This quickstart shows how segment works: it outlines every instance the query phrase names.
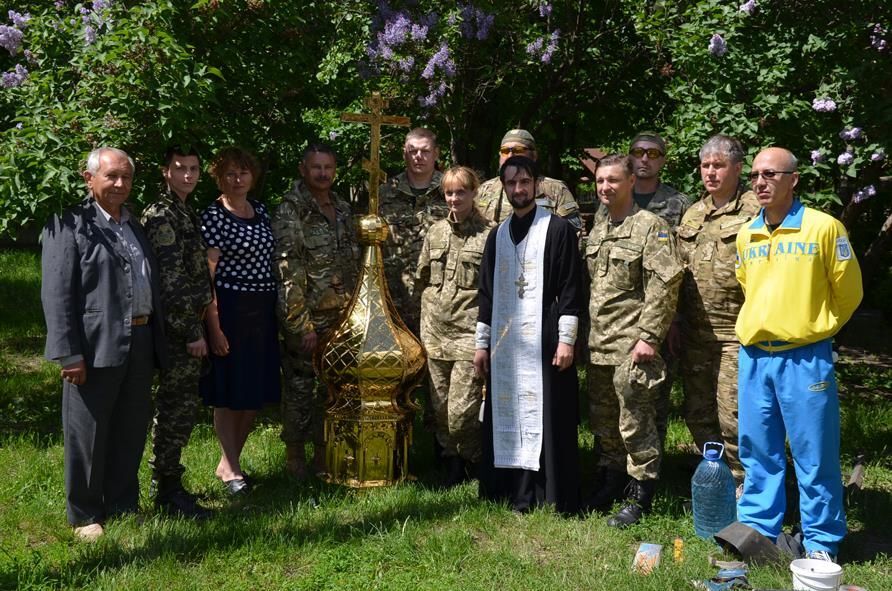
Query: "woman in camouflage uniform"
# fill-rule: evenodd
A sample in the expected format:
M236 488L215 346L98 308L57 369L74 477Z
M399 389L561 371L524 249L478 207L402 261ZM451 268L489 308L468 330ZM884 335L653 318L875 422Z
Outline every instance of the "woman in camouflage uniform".
M447 467L446 486L453 486L467 479L468 468L480 461L481 451L479 413L482 397L484 380L475 374L473 363L475 349L474 338L478 310L477 297L479 270L487 237L494 223L482 217L474 202L480 182L473 170L459 166L446 171L441 182L449 212L447 218L432 225L425 237L416 272L416 293L421 293L421 339L427 351L430 380L430 398L435 417L435 431Z

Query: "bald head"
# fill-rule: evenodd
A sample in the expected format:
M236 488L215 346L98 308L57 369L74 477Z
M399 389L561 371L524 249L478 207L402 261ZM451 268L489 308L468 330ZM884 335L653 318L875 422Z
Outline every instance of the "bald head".
M785 148L779 147L770 147L763 150L757 155L757 159L763 156L772 158L774 161L783 163L783 170L797 171L798 165L798 161L791 151Z
M780 224L793 204L795 186L798 184L797 159L789 150L778 147L772 147L762 150L754 159L750 177L752 188L765 211L766 222L770 224Z

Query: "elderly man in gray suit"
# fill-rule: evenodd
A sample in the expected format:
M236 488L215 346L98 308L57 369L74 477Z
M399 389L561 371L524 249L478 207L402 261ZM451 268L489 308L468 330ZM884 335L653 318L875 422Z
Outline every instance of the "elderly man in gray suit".
M63 381L62 413L67 516L78 538L91 542L103 534L103 523L112 516L137 510L139 493L138 474L151 414L151 386L155 367L167 364L159 295L158 270L152 250L139 223L124 206L132 186L134 163L124 151L105 147L91 152L83 175L90 193L87 199L51 219L43 230L42 279L41 295L47 327L46 358L59 362Z

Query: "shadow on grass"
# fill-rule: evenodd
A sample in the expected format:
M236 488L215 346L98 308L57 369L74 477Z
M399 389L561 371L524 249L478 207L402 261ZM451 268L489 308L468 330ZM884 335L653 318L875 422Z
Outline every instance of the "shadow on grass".
M302 547L318 544L342 546L357 540L379 535L410 520L414 525L442 521L477 504L476 499L456 494L436 495L404 484L393 491L396 498L375 499L359 507L344 500L351 496L360 496L364 493L317 481L298 484L284 476L252 478L255 488L244 501L234 503L208 521L199 523L165 518L150 518L140 527L152 529L143 539L134 543L101 541L65 562L52 564L36 554L16 560L10 569L0 574L0 588L21 588L23 582L39 583L50 588L87 587L102 573L136 564L147 564L163 556L175 556L178 563L189 564L200 562L213 552L237 554L242 549L264 544L270 547L287 547L289 552L299 552ZM308 510L314 499L322 500L319 509ZM115 536L113 522L110 535Z

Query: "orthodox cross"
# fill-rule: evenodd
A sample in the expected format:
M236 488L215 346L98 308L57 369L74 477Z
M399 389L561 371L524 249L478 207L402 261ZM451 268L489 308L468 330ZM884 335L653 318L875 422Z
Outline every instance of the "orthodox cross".
M515 282L518 289L517 293L519 298L523 299L525 292L525 288L528 284L525 279L525 278L522 272Z
M362 123L371 125L371 136L370 159L363 159L363 169L369 173L369 212L377 215L378 207L378 191L380 184L386 180L386 175L380 168L380 157L381 125L391 125L410 126L410 121L409 117L400 116L384 115L383 110L387 107L388 101L382 98L380 92L373 92L364 102L371 114L359 113L341 113L341 120L345 122Z

